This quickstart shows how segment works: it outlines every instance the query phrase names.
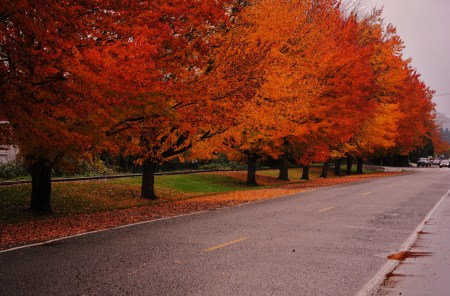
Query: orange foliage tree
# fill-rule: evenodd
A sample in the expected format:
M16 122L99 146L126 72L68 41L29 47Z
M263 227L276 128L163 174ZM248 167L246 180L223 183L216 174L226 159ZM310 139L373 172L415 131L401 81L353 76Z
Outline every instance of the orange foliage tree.
M358 172L362 172L362 159L369 156L398 155L403 156L405 162L409 153L422 146L431 138L430 134L435 134L436 127L434 117L434 106L431 100L433 92L421 81L418 74L409 65L410 61L402 58L403 43L393 26L388 24L384 31L381 16L381 11L377 10L360 22L360 42L372 44L373 50L370 60L375 79L372 87L372 95L377 106L372 116L367 117L366 122L353 139L346 146L347 153L358 158ZM400 165L408 165L408 163L396 163Z
M256 86L252 99L246 101L237 115L234 126L227 130L223 137L228 156L236 160L243 160L248 162L247 184L256 185L256 166L258 159L268 156L276 159L282 153L280 149L286 142L285 138L292 135L301 133L302 125L294 123L304 112L305 108L302 103L306 98L301 97L307 93L307 82L301 80L301 75L306 76L300 69L304 65L295 66L293 62L293 54L290 43L296 42L293 35L297 37L306 31L300 27L306 21L307 1L295 1L291 2L279 1L259 1L247 9L248 25L251 31L248 35L248 40L253 40L254 46L261 42L270 44L270 50L259 66L264 69L263 81ZM303 91L298 87L302 82L304 87Z
M284 152L288 152L293 159L304 167L303 178L308 179L308 164L314 161L326 161L336 149L348 141L372 107L368 99L368 90L373 80L369 61L370 47L358 42L358 24L355 15L346 15L342 12L339 1L300 1L304 6L300 16L293 16L294 28L288 33L275 62L271 62L270 73L265 86L272 91L266 96L276 100L276 105L280 107L277 111L285 120L278 120L277 125L285 134L279 133L278 136L284 137ZM292 147L285 147L288 142Z
M30 209L38 211L50 211L51 169L64 157L79 157L97 149L106 147L117 150L115 142L106 140L104 136L113 134L134 122L142 123L141 116L145 119L143 131L133 135L131 142L149 143L153 147L158 146L155 139L183 145L187 133L174 122L174 112L168 107L181 108L191 105L194 91L189 89L186 81L195 84L199 72L205 70L208 60L203 59L208 48L216 46L213 33L221 28L229 15L228 7L221 1L203 1L202 5L195 6L185 1L154 1L148 2L132 1L124 3L115 1L71 1L67 2L22 0L17 2L7 1L0 10L2 91L1 112L11 123L22 154L29 165L33 180L33 186ZM185 118L177 117L178 122L188 121L190 116L187 112ZM154 128L164 130L155 136ZM201 118L192 118L199 123ZM209 103L208 108L216 108Z
M306 167L312 162L347 156L361 159L372 154L393 154L406 155L436 136L432 91L420 80L420 76L402 56L403 45L393 26L383 26L380 10L362 19L344 10L338 0L263 0L255 1L233 0L206 0L197 5L185 0L163 1L107 1L6 0L0 8L0 95L0 117L9 120L16 141L32 175L32 192L30 210L50 212L51 170L66 157L77 158L91 155L102 149L134 155L143 165L142 197L155 199L154 174L157 164L184 154L194 146L191 156L212 157L216 151L226 152L231 158L247 160L249 165L247 183L256 184L256 162L260 157L291 158Z
M46 1L21 0L17 1L3 1L0 10L0 62L1 81L0 116L4 116L10 123L21 154L28 165L32 178L32 189L30 207L32 211L50 212L51 170L65 157L81 157L97 143L102 142L102 127L107 117L100 109L106 106L91 82L85 74L91 71L83 62L85 50L93 46L106 46L112 41L117 39L117 35L109 29L102 30L98 28L98 23L112 24L118 17L107 9L110 5L109 1L92 1L88 3L76 1L63 2L50 0Z
M408 75L403 82L403 96L399 97L400 110L402 117L399 123L399 135L396 140L396 145L392 151L395 155L405 156L402 158L407 160L408 154L416 149L424 146L428 141L432 140L432 136L437 130L434 114L434 104L432 100L433 91L428 88L420 79L419 74L414 70L406 68Z
M136 81L130 80L129 98L123 108L118 109L116 122L108 133L119 146L125 147L125 153L137 156L143 167L143 176L141 190L141 196L145 198L157 199L154 188L154 173L157 165L175 157L179 157L197 143L225 131L234 119L233 114L257 81L257 62L265 53L267 45L260 42L253 48L255 52L249 51L245 23L241 18L240 11L245 8L245 2L227 3L219 1L210 1L202 6L189 6L189 10L177 9L174 16L167 16L167 20L175 32L168 36L164 44L164 50L154 57L155 69L164 75L151 82L160 88L150 91L148 87L141 95L136 95L132 89ZM205 11L204 6L211 8Z
M348 142L362 124L363 120L372 113L373 105L370 99L370 87L373 82L373 76L369 61L371 46L359 42L358 21L355 15L351 13L347 15L337 4L330 9L323 9L319 10L317 17L323 20L326 41L324 51L320 61L318 77L320 91L314 99L310 117L310 132L305 141L313 144L308 146L301 161L306 167L310 162L317 161L327 162L328 157L341 157L343 145ZM308 179L307 171L303 178ZM326 177L326 170L322 176Z

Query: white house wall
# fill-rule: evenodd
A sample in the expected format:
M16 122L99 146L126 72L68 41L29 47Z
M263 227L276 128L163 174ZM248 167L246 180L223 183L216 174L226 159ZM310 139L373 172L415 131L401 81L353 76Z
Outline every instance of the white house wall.
M2 164L10 162L15 160L19 151L18 152L18 148L13 146L0 146L0 164Z

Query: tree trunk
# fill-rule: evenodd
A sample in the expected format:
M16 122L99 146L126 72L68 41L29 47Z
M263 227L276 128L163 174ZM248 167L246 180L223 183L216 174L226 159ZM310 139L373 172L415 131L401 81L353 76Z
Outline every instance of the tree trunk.
M303 168L302 175L301 179L306 180L310 180L309 175L310 168L309 165L304 165Z
M154 187L154 176L157 165L157 163L156 162L151 160L152 159L146 159L143 163L143 172L141 188L141 197L147 199L155 200L159 198L155 195Z
M51 174L52 166L49 160L40 160L30 165L30 171L32 179L32 189L30 205L29 211L41 213L52 213L51 204Z
M359 157L357 159L357 174L363 174L363 158Z
M326 160L323 164L322 171L320 177L321 178L327 178L328 169L329 167L329 162L327 161Z
M248 157L248 165L247 178L247 182L245 182L249 185L257 185L256 178L256 168L257 160L260 157L253 153L251 153L247 155Z
M289 162L286 155L284 155L279 159L280 163L279 179L285 181L289 181L288 171L289 167Z
M340 158L336 158L335 161L334 174L337 176L341 176L341 160Z
M351 175L352 171L352 167L353 159L351 156L347 156L346 161L346 173L347 175Z

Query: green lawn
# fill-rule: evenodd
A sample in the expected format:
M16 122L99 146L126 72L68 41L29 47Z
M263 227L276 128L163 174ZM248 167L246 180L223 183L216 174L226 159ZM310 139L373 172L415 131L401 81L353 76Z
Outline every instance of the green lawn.
M188 175L179 175L161 176L157 176L156 181L159 187L168 188L182 192L195 193L214 193L227 192L237 190L244 190L249 188L246 185L233 177L220 175L208 174L192 174Z

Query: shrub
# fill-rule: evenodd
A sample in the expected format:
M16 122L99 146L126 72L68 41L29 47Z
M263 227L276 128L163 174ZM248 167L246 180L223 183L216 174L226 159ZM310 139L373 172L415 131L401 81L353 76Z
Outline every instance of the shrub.
M198 169L205 170L232 170L245 169L247 165L236 162L228 160L226 156L221 154L218 158L210 160L208 163L201 164Z
M27 177L30 175L29 174L26 168L22 162L18 160L13 160L15 161L7 162L9 163L0 164L0 179L4 179L8 180L15 179L23 177Z
M61 165L52 170L52 177L61 177L84 176L112 175L118 173L112 168L107 166L102 160L98 159L90 161L86 160L68 160L66 159Z

